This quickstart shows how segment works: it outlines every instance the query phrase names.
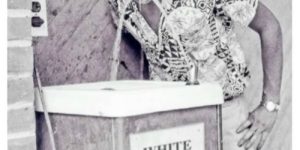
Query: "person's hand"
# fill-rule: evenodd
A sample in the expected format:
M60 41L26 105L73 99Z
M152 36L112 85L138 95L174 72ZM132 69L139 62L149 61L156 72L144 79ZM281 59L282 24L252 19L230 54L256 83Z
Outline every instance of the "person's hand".
M267 111L265 107L260 105L253 111L254 112L249 113L248 119L240 125L238 129L235 131L239 134L240 134L244 131L245 131L243 136L242 137L238 142L238 146L240 147L244 146L246 150L251 149L256 150L261 148L265 142L273 127L275 123L277 116L277 111L271 112Z

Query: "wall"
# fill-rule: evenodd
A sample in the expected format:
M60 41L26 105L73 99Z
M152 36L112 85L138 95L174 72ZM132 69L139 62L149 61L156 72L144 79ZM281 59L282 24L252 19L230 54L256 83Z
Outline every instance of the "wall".
M80 0L76 1L60 0L47 0L49 36L45 38L39 38L35 40L35 53L37 57L35 58L36 64L40 71L43 85L71 84L72 83L90 82L109 79L110 61L112 54L111 48L114 40L116 31L111 18L107 0ZM119 79L131 79L138 78L140 65L139 64L140 52L138 48L133 49L132 47L138 47L138 45L132 45L126 44L123 40L121 47L121 64L119 70Z
M41 72L42 84L47 85L68 84L75 83L101 81L109 79L109 58L111 55L112 42L114 38L115 32L106 0L80 0L76 1L62 0L47 0L48 9L49 37L43 38L35 39L35 54L38 56L35 58L36 64ZM266 144L265 149L280 150L286 150L291 149L291 77L291 35L292 31L291 24L291 0L281 1L283 0L260 0L272 10L281 24L283 32L284 62L281 98L282 104L282 110L279 115L279 118L269 139ZM249 110L253 109L257 104L261 97L262 87L262 74L260 44L258 35L249 29L238 27L237 29L238 35L246 56L252 74L251 85L246 92L247 101L250 106ZM135 79L139 78L141 65L140 64L140 53L136 45L130 45L123 41L121 47L121 56L122 64L119 70L119 79Z
M8 89L8 101L7 99L8 107L8 149L11 150L36 150L35 117L34 107L33 84L33 78L32 74L33 70L33 53L31 31L31 0L8 0L8 57L8 77L7 81Z

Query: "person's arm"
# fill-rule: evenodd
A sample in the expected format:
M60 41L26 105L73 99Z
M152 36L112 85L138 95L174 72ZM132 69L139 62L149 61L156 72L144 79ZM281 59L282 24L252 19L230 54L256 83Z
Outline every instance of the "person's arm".
M281 28L280 24L276 18L268 8L264 4L260 3L257 12L257 14L253 21L251 22L250 27L260 35L262 51L262 59L264 75L263 81L264 81L263 87L263 91L265 95L275 103L280 103L280 89L281 85L282 65L282 37Z
M280 101L280 93L282 70L282 52L282 36L280 24L276 18L268 8L263 4L259 2L256 14L249 26L251 28L259 34L261 42L262 54L262 60L264 76L263 79L263 97L279 105ZM247 149L256 147L261 148L275 123L277 116L277 111L269 112L263 105L259 105L254 111L250 113L249 117L237 130L238 134L245 130L247 130L244 135L241 139L238 144L239 146L243 146Z

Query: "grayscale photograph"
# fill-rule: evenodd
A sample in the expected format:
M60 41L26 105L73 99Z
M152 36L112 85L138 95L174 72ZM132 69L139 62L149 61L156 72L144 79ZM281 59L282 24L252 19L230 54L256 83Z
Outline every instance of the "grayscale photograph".
M7 150L292 150L292 0L7 0L7 80L7 133Z

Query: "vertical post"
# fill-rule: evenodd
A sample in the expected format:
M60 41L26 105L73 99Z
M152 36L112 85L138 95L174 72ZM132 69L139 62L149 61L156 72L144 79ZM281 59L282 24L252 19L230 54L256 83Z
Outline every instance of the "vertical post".
M223 138L222 123L222 105L218 105L216 106L217 112L217 116L218 132L218 150L223 150Z
M124 137L124 118L112 118L112 128L111 126L112 134L112 144L113 150L125 150Z

